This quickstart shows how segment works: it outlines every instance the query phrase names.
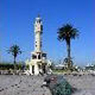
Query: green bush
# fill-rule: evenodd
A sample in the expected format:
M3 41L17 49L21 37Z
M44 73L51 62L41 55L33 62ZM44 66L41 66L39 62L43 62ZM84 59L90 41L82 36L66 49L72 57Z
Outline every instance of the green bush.
M16 68L17 70L21 70L22 68L22 64L20 63L18 64L16 64Z
M15 66L17 70L21 70L23 65L24 64L18 63L18 64L6 63L0 63L0 70L6 70L13 69L14 71L14 66Z
M26 69L29 69L29 65L26 65Z
M46 76L44 80L47 84L47 86L50 90L52 94L53 95L71 95L73 92L73 87L65 80L67 79L64 79L63 75L57 75L53 74L55 75L50 75Z
M5 70L14 69L14 65L9 63L1 63L0 66L0 70Z
M52 95L71 95L72 91L72 87L71 86L67 81L64 80L59 83L57 83L51 91L52 93Z

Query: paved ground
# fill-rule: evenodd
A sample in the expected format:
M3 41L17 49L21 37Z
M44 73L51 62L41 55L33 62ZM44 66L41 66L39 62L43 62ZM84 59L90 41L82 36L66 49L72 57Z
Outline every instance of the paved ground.
M89 75L85 75L81 76L77 75L77 76L70 75L68 76L64 76L69 83L75 88L78 90L72 95L95 95L95 76Z
M23 75L25 76L10 75L0 75L0 95L51 95L49 90L48 89L44 87L45 88L41 88L41 86L43 82L44 78L40 76L41 77L35 76L29 76Z
M0 95L51 95L51 94L48 88L41 88L42 82L43 84L44 77L34 76L30 76L22 75L24 76L12 75L0 75ZM77 91L73 94L71 95L95 95L95 76L89 75L85 75L81 76L77 75L77 76L70 75L66 75L64 76L71 85L75 88L77 88Z

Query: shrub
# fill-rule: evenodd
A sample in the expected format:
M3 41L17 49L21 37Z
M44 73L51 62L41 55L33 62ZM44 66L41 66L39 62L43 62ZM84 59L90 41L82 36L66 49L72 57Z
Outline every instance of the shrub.
M14 71L14 64L16 68L18 70L22 70L23 64L21 63L16 64L8 63L0 63L0 70L6 70L13 69Z
M61 81L60 83L56 84L52 90L51 89L52 95L71 95L72 91L72 88L70 84L66 81Z
M1 63L0 66L0 70L5 70L14 69L14 65L9 63Z
M26 65L26 69L29 69L29 65Z
M22 70L22 68L23 64L19 62L18 64L13 64L15 65L17 70Z
M49 88L52 94L53 95L71 95L72 93L72 86L64 79L62 75L50 75L46 77L44 81L48 84L47 85Z

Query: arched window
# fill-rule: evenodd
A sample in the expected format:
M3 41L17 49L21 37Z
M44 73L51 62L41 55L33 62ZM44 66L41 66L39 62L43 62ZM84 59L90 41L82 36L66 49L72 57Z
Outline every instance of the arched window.
M44 53L43 52L42 57L46 57L46 54Z
M37 58L36 55L33 54L32 57L32 59L36 59Z
M38 56L38 59L41 59L40 53Z

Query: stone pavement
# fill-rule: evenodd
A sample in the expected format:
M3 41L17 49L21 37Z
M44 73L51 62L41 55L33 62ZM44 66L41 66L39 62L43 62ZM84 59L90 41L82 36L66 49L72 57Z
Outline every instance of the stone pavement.
M42 88L41 86L44 80L44 77L40 76L35 76L19 75L0 75L0 95L51 95L50 90L47 88L46 87ZM64 75L64 77L73 87L77 89L77 91L71 95L95 95L95 76L91 75L81 75L83 76L77 75Z
M37 76L30 76L22 75L24 76L12 75L0 75L0 95L51 95L51 94L49 89L45 87L43 89L41 86L43 82L44 78L45 77Z

